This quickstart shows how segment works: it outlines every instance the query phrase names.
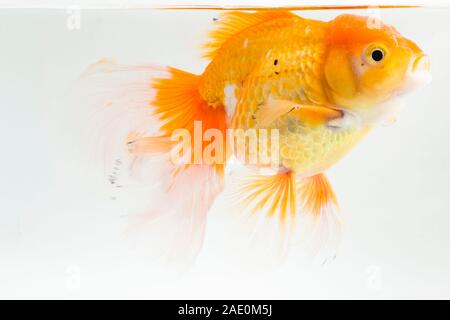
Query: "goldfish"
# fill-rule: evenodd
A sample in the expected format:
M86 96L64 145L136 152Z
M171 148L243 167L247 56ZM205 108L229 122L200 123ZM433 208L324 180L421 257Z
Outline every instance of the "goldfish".
M390 115L392 110L388 102L414 89L430 80L430 58L412 41L402 36L394 27L378 21L374 26L372 18L348 14L340 15L329 21L307 19L285 10L254 12L225 12L209 35L204 56L210 61L202 74L197 75L170 67L162 68L163 76L153 76L145 80L141 90L155 92L145 103L145 109L156 122L156 133L129 132L125 144L130 154L136 158L152 155L163 155L170 166L169 179L162 206L147 216L152 220L162 212L175 212L181 222L183 252L195 258L202 244L208 211L226 185L225 170L237 160L253 172L234 185L239 209L256 215L263 214L280 225L293 224L299 214L310 215L322 224L335 215L338 200L324 172L342 158L373 128ZM248 163L249 156L260 151L258 146L246 144L239 150L229 142L230 130L254 131L256 137L269 144L267 160ZM197 139L186 144L188 151L181 161L170 161L175 151L180 151L180 142L173 137L184 133ZM206 151L214 161L202 161Z

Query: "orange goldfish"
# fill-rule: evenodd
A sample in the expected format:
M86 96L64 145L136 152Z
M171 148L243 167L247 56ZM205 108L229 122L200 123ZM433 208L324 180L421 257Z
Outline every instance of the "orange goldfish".
M266 214L280 224L292 223L299 213L311 215L318 220L329 219L337 204L336 196L324 172L340 159L372 128L391 112L387 102L429 80L429 59L415 43L404 37L393 27L379 22L374 26L367 17L352 15L341 15L327 22L303 18L289 11L278 10L252 13L246 12L228 12L218 21L207 42L205 57L212 60L200 76L169 67L165 69L166 75L148 79L149 86L141 90L153 90L154 94L146 106L158 123L157 133L152 135L133 132L129 134L127 142L130 153L137 158L146 155L165 155L167 161L175 149L179 151L180 143L173 137L182 131L200 141L187 142L191 150L183 163L171 161L171 180L163 206L156 211L175 211L185 224L179 229L186 233L181 240L193 257L197 254L202 241L207 213L215 199L224 188L224 170L232 156L252 169L271 168L270 173L258 170L235 187L242 209L257 214ZM242 152L235 147L228 149L230 130L256 130L256 137L268 142L269 161L248 163L248 156L258 151L248 143ZM202 161L206 151L214 161ZM261 130L266 130L276 141L262 135Z

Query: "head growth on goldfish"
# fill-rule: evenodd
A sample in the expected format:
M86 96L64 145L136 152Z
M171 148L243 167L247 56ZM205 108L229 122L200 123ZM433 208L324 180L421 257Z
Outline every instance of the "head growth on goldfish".
M430 80L429 67L429 59L415 43L401 35L394 27L384 24L380 21L373 22L367 17L348 15L342 15L329 22L327 26L327 55L324 70L327 89L332 103L342 108L354 110L361 110L373 107L382 102L412 89L417 85L425 83Z

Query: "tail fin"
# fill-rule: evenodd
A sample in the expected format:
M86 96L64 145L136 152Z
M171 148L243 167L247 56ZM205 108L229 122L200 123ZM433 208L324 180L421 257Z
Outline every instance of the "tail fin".
M142 224L142 216L146 219L144 223L151 223L166 212L170 212L173 219L173 235L165 255L166 261L173 262L178 266L186 267L192 263L202 244L207 213L216 197L223 190L223 182L224 160L213 163L203 164L203 152L207 145L203 140L202 133L210 129L219 130L222 138L225 138L226 126L224 108L213 109L201 97L198 90L200 77L174 68L168 68L169 77L155 78L152 85L156 95L151 103L154 113L160 122L160 136L141 136L131 135L128 145L130 152L137 157L155 154L164 154L168 156L177 149L178 144L171 138L181 129L185 131L191 139L188 152L190 156L180 163L174 161L170 158L171 181L165 195L164 202L149 215L141 216L139 220ZM194 153L200 152L200 157Z
M196 75L173 68L168 68L169 77L154 79L152 86L156 92L155 97L151 104L155 114L158 118L161 124L160 128L161 136L155 137L135 137L128 142L129 146L137 153L149 153L165 151L164 148L170 149L174 147L174 143L171 143L171 137L179 130L184 128L190 137L202 140L191 143L191 159L187 159L189 162L198 164L202 163L203 152L207 145L199 134L205 132L209 129L219 130L221 136L225 139L226 129L226 114L223 108L212 107L207 104L200 95L198 89L200 77ZM224 168L224 158L219 157L221 161L213 163L213 169L219 173L222 173ZM196 152L200 153L201 156L194 154Z
M193 138L199 138L203 141L202 136L194 137L198 128L202 133L209 129L216 129L225 136L226 125L224 108L213 109L203 100L198 91L200 76L172 68L162 68L151 66L129 67L102 60L88 71L82 78L90 94L103 98L95 101L93 108L104 109L112 115L114 121L110 121L108 116L95 120L103 123L99 127L107 126L108 130L99 132L101 142L120 141L120 147L108 152L108 158L120 158L122 162L129 164L129 195L126 194L127 185L122 185L122 197L125 201L124 206L135 208L129 215L132 219L127 232L139 247L146 251L157 250L165 261L174 262L177 267L185 268L191 264L198 253L202 243L207 213L218 193L222 190L224 162L204 164L200 161L195 164L189 159L184 163L174 163L171 159L171 154L178 144L171 137L180 129L184 129ZM136 205L136 198L140 196L144 199L145 207ZM206 146L205 142L199 142L201 155ZM138 243L137 239L144 240L149 247L143 248L143 242ZM190 145L192 150L198 142L194 141ZM130 113L134 116L131 122Z

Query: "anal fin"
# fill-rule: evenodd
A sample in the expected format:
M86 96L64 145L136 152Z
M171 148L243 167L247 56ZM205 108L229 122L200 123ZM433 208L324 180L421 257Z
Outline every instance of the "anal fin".
M302 214L304 229L307 234L307 238L309 243L309 247L312 251L313 256L320 256L325 261L334 258L337 253L338 247L340 242L342 225L341 217L338 211L338 205L336 197L331 185L324 174L320 174L309 177L298 179L296 186L297 199L300 204Z
M327 206L337 206L337 200L334 192L328 180L324 174L318 174L313 176L302 179L297 185L297 190L298 194L301 199L305 209L312 214L317 217Z

